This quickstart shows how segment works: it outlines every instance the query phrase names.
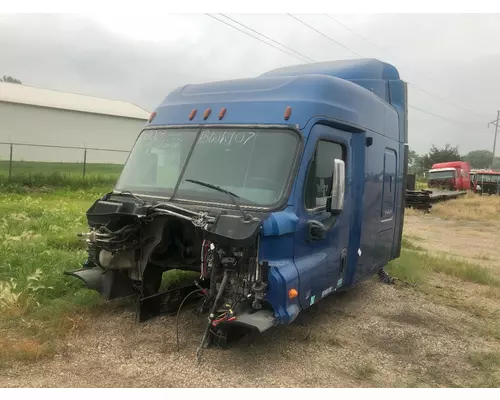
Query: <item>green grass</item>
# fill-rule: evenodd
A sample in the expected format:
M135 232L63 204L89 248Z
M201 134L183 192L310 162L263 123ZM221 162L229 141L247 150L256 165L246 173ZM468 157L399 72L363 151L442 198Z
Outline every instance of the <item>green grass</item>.
M80 323L85 312L90 312L97 304L101 304L98 293L87 289L82 282L75 278L63 275L64 271L79 269L86 258L85 244L78 240L77 233L88 231L85 212L94 201L108 191L110 187L96 187L86 190L55 189L47 192L18 193L3 191L0 195L0 361L12 359L31 359L53 353L57 339ZM183 280L195 278L200 274L172 271L165 275L162 285L164 289Z
M96 198L106 192L109 188L95 188L87 191L62 189L47 193L34 193L30 195L5 192L0 193L0 348L0 358L6 359L17 358L37 358L42 355L50 353L57 337L75 324L74 319L85 310L92 308L98 301L97 293L85 289L82 283L63 275L64 270L78 269L86 257L84 247L76 238L76 233L87 230L85 212ZM38 280L31 279L39 271Z
M420 247L415 245L409 240L403 240L403 247L400 258L390 263L388 267L388 272L396 277L410 283L417 284L421 284L427 281L430 273L440 273L457 278L463 281L486 285L492 287L500 287L500 279L487 268L464 261L443 255L436 255L425 252Z
M33 174L36 173L45 174L49 175L53 173L60 172L70 175L79 176L83 176L83 163L50 162L13 161L12 166L13 175ZM86 172L91 174L114 175L119 175L124 165L103 163L86 163ZM8 176L9 166L9 160L0 160L0 175Z
M403 236L402 241L402 247L406 248L404 249L419 251L424 251L424 248L421 246L413 242L412 238L411 238L407 236Z
M95 164L91 163L87 164L85 178L83 175L83 163L77 163L35 162L29 162L19 161L13 162L12 172L12 176L9 180L9 165L8 161L0 160L0 186L9 188L26 187L66 187L76 189L89 188L103 186L112 186L118 178L123 166L116 164Z

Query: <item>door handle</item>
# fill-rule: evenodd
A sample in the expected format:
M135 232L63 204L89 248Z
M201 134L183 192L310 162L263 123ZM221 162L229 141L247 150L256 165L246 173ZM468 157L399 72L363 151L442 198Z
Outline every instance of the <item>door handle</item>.
M345 272L346 274L347 260L347 248L345 248L341 250L340 261L339 273L337 283L337 289L344 285L345 284L344 280Z
M321 240L325 238L326 236L326 229L324 225L320 222L315 220L311 220L307 222L308 228L308 241L311 242Z
M341 252L341 258L340 269L339 273L341 277L343 277L345 270L345 269L347 262L347 250L345 247Z

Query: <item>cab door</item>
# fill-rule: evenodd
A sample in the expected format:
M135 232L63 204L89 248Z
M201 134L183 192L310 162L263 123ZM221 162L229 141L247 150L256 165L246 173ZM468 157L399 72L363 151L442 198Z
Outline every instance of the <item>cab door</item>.
M347 259L349 243L350 203L351 189L349 183L352 170L349 162L351 133L339 130L323 125L316 125L312 129L306 144L301 172L298 177L302 185L297 186L299 193L296 197L296 213L299 218L295 240L294 259L299 275L299 300L302 308L307 308L323 297L335 291L343 285L347 264ZM326 211L326 201L331 189L334 164L334 159L339 159L345 161L345 179L344 208L337 216Z

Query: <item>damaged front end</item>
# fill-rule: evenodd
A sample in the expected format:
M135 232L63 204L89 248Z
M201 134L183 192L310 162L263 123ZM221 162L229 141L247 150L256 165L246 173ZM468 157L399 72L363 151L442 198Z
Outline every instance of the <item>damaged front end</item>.
M202 347L216 343L223 345L232 326L262 332L275 324L272 309L265 300L268 272L267 262L258 262L259 235L263 218L216 209L205 210L178 206L171 203L149 203L131 194L119 193L107 195L93 204L87 213L89 232L80 235L87 244L88 258L81 269L65 273L82 280L89 289L96 290L106 300L134 297L137 303L136 319L139 323L162 313L175 314L189 297L200 300L199 312L208 314L208 323L202 342ZM173 270L198 272L200 278L186 284L169 287L167 291L160 291L163 273ZM198 297L190 296L196 293Z

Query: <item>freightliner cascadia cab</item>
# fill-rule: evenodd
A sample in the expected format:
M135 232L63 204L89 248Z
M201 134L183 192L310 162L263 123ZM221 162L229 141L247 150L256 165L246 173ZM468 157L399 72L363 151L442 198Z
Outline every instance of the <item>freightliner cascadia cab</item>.
M95 202L87 213L90 231L83 235L88 244L89 257L82 269L71 272L108 299L136 295L141 320L147 318L162 300L176 305L193 289L209 320L202 342L206 344L215 331L219 337L233 325L263 331L275 325L292 323L301 312L332 293L346 289L381 270L386 264L400 255L404 213L407 148L407 88L394 66L374 59L363 59L309 64L278 69L254 78L188 85L172 91L155 110L137 139L114 190ZM160 290L162 277L170 270L194 271L197 282L173 286L167 292Z

